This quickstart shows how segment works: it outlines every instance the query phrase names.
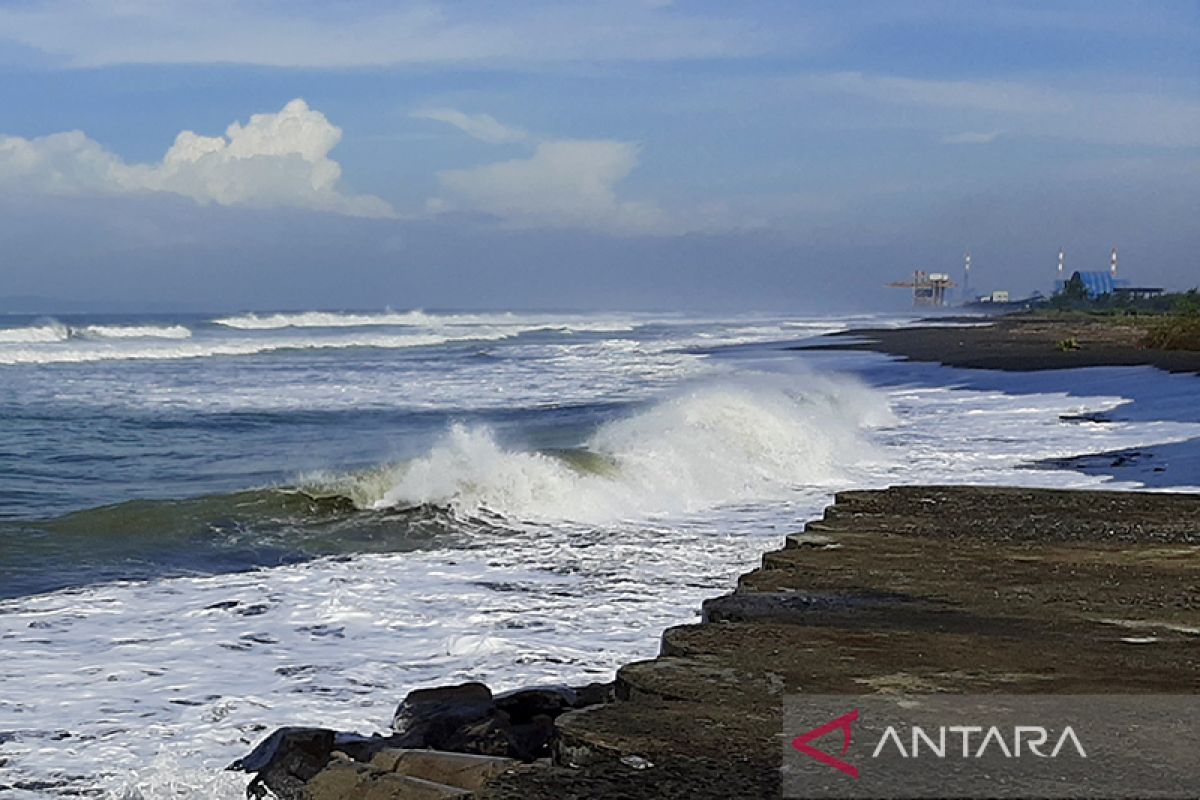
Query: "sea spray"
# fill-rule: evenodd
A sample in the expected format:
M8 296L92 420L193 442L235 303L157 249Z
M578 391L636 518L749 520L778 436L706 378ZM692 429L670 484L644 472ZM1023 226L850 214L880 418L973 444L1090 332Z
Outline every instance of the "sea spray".
M597 522L691 512L732 503L775 498L799 487L824 485L843 477L856 462L878 457L867 436L869 429L892 421L884 396L847 378L804 376L799 386L763 376L736 383L695 386L618 420L603 425L589 437L576 457L519 450L503 446L489 427L457 424L425 455L393 468L366 474L345 489L357 503L376 509L432 504L470 515L484 510L514 520Z

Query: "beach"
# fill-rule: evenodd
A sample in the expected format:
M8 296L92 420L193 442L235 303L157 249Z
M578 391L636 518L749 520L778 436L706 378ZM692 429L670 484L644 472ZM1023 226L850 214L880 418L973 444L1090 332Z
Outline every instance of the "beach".
M781 760L789 735L781 715L785 699L821 695L990 695L1171 694L1194 689L1196 677L1195 555L1200 544L1200 494L971 486L904 486L880 490L838 492L831 505L762 556L760 566L741 575L733 592L704 600L700 622L666 629L656 658L623 664L617 671L609 700L575 710L556 708L544 755L532 764L499 760L473 796L495 798L778 797ZM874 349L903 359L1019 373L1092 367L1119 379L1132 366L1176 369L1186 382L1195 353L1177 353L1160 363L1133 342L1096 326L1001 320L993 326L857 329L808 340L797 352ZM1138 471L1148 485L1177 485L1191 479L1194 439L1161 446L1188 454L1159 462L1154 447L1036 461L1016 484L1037 480L1038 470L1076 469L1120 480L1141 460L1176 465ZM389 741L377 741L361 761L331 761L326 773L363 792L387 776L406 774ZM1122 424L1121 409L1058 415L1059 428L1099 429ZM1086 358L1061 363L1045 350L1066 335L1076 337ZM513 751L473 742L458 748L511 758ZM331 800L354 796L323 788L312 797ZM321 777L320 787L337 785L331 777Z
M1090 318L1080 315L1039 314L1016 314L991 318L964 317L929 321L935 324L891 329L857 329L833 334L831 340L813 346L837 349L859 349L883 353L911 360L933 362L962 368L1026 371L1108 366L1152 366L1170 372L1200 373L1200 350L1165 350L1146 346L1146 327L1120 318ZM946 322L959 323L947 327Z

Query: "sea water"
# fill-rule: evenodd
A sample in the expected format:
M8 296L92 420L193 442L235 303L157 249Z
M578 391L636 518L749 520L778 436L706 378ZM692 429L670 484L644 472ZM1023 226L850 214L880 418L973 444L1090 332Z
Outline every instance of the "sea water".
M530 683L607 681L621 663L654 655L662 628L696 620L700 600L729 590L737 576L823 508L837 489L908 483L980 483L1136 489L1138 481L1031 466L1044 459L1189 440L1200 436L1197 379L1144 369L1075 370L1049 373L983 373L904 363L875 354L793 349L825 333L857 327L906 325L908 318L874 316L368 312L308 311L246 314L0 318L0 797L241 798L247 778L222 770L277 725L310 724L368 733L384 730L396 703L413 688L478 679L499 690ZM1190 477L1167 470L1156 485L1195 491Z

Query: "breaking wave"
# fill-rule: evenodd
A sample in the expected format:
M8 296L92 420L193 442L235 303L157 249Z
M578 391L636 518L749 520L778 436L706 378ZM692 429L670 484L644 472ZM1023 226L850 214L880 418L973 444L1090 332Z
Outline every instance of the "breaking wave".
M26 344L51 343L65 341L70 337L70 329L66 326L54 321L50 321L42 324L18 328L0 329L0 344Z
M51 319L35 325L4 329L0 329L0 344L48 344L59 343L74 339L186 339L191 337L191 331L184 325L102 325L98 324L75 327Z
M188 328L182 325L165 325L161 326L147 325L90 325L82 327L70 329L71 335L83 338L116 339L189 339L192 334Z
M435 314L419 310L402 312L354 313L314 311L264 314L251 313L215 319L214 324L228 328L251 331L296 328L343 328L393 326L424 327L493 326L518 328L522 330L548 329L605 332L633 330L633 322L626 318L598 319L577 315L560 315L550 316L515 314L511 312L489 313Z
M290 338L171 342L101 341L80 341L78 345L50 349L41 347L10 347L0 349L0 365L84 363L117 360L170 360L225 356L244 356L277 351L333 349L358 347L395 349L438 345L456 341L495 340L510 337L513 332L500 330L473 329L458 335L429 334L344 336L308 339Z
M389 312L362 314L311 311L307 312L263 314L252 313L215 319L214 324L241 330L273 330L285 328L322 328L388 326L412 326L429 324L432 318L420 310L407 312Z
M489 427L456 425L426 455L394 467L326 483L322 490L345 494L360 508L380 509L429 505L449 508L462 515L497 514L509 520L598 522L692 512L734 503L782 497L798 487L827 485L845 477L849 469L877 459L868 431L893 420L883 396L851 380L810 377L800 392L763 380L750 385L721 385L697 388L658 403L632 416L602 425L579 450L551 452L522 450L503 446Z

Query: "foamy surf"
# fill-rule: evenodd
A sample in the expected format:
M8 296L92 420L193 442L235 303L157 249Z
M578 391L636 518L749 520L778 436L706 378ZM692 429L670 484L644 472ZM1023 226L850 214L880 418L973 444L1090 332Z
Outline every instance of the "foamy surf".
M369 733L386 724L399 697L421 686L482 679L500 690L534 682L607 680L620 663L654 655L663 627L692 621L701 599L721 593L766 550L818 513L836 489L902 483L945 482L1134 488L1101 476L1026 466L1037 459L1197 437L1195 417L1195 377L1146 372L978 376L858 354L790 352L772 343L849 325L848 318L638 318L636 330L610 335L570 334L567 323L615 324L618 315L546 316L554 326L523 334L543 318L516 314L517 323L240 331L190 317L146 319L144 325L184 325L194 334L187 340L121 338L0 345L0 349L158 351L228 343L266 345L430 335L465 337L482 328L505 337L400 354L373 348L267 350L245 359L188 359L4 370L0 385L5 492L0 495L0 572L14 567L76 587L54 592L32 581L0 603L0 786L37 786L14 799L91 796L114 800L241 799L245 780L222 770L276 725L317 724ZM1179 412L1099 422L1065 422L1149 396ZM810 374L813 363L863 376L861 381ZM342 475L293 490L298 473ZM114 324L112 318L75 318L74 327Z
M191 337L192 333L190 329L182 325L100 325L96 324L70 329L72 335L84 338L117 339L186 339Z
M0 329L0 344L24 344L47 343L66 341L70 335L70 331L66 326L56 322L48 322L43 324L30 326Z
M487 512L514 520L600 522L694 512L727 504L781 497L799 488L826 485L845 476L846 470L879 455L869 443L869 431L892 420L884 396L850 379L808 376L800 388L790 388L763 375L734 383L692 387L622 419L602 425L576 452L551 454L503 446L488 427L457 424L427 454L400 465L325 485L343 492L361 507L376 509L430 505L447 507L466 515Z
M539 315L506 313L432 313L417 309L403 312L390 311L366 313L311 311L264 314L250 313L213 319L214 324L228 328L251 331L302 328L394 327L493 326L515 327L527 330L547 329L610 332L632 329L633 321L628 317L598 318L594 315Z
M432 346L457 341L490 341L509 337L513 333L503 330L471 329L459 335L424 333L401 335L376 334L346 335L307 338L299 337L264 339L225 339L164 343L138 341L138 336L106 335L91 343L70 339L68 346L54 347L0 347L0 365L89 363L87 362L198 359L220 356L246 356L292 350L323 350L353 348L399 349ZM100 341L105 338L121 340L112 342ZM167 336L159 338L188 338Z

